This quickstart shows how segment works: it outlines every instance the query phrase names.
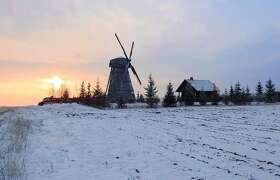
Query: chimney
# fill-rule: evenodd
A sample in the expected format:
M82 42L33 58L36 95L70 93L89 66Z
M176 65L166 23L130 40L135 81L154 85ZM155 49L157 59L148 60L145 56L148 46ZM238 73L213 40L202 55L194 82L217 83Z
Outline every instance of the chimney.
M190 77L190 80L194 80L193 77Z

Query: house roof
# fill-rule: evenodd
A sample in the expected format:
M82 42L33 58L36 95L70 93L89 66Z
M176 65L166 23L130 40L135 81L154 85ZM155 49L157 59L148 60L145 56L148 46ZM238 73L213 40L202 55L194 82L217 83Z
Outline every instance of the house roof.
M216 91L216 89L215 84L208 80L185 80L189 83L190 83L193 88L198 91Z
M177 91L178 92L184 91L184 90L187 86L191 86L193 88L197 91L217 91L217 89L215 85L215 84L208 80L184 80L178 88Z

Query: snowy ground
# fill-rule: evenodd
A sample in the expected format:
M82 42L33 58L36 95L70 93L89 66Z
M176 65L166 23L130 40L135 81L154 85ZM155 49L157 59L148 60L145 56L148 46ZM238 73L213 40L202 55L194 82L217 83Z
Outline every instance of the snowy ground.
M28 136L28 145L24 154L25 173L28 180L90 180L94 179L109 180L135 180L139 179L148 180L166 180L207 179L211 180L266 179L272 180L280 178L280 106L255 106L233 107L187 107L167 109L143 109L109 110L104 111L73 104L75 105L51 105L40 107L19 108L11 113L0 114L0 122L6 116L15 116L30 120L32 124L32 129ZM0 126L0 134L4 132L3 122Z

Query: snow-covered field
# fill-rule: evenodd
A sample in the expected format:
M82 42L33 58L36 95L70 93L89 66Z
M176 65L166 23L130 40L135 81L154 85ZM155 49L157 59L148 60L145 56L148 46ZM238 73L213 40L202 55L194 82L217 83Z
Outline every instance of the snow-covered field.
M192 179L229 180L250 179L269 180L280 179L280 105L262 106L224 107L193 107L150 109L100 110L74 104L69 105L50 105L42 107L34 107L20 108L13 111L0 114L0 137L7 136L5 122L14 120L10 117L17 117L21 119L31 121L31 129L28 134L27 147L21 156L24 160L25 166L23 178L30 180L120 180L181 180ZM2 146L7 142L2 138Z

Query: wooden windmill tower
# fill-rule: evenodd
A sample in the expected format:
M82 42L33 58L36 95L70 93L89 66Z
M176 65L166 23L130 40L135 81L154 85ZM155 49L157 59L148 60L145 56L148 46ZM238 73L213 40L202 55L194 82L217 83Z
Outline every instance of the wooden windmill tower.
M115 36L120 46L123 51L125 57L116 58L111 60L109 66L111 69L106 89L106 94L109 99L111 102L115 102L119 99L121 98L125 101L130 102L134 102L135 100L135 95L129 73L129 69L131 69L133 73L136 77L141 86L141 83L140 79L131 63L131 59L133 51L134 46L134 42L132 42L131 50L129 56L129 58L120 40L117 35L116 33Z

